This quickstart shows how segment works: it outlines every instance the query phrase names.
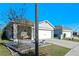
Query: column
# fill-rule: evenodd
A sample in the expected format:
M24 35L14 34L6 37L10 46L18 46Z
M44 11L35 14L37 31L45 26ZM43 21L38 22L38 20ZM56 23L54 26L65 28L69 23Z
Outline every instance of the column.
M14 41L18 41L17 36L17 24L13 24L13 37Z
M34 30L32 26L31 29L31 40L34 40Z

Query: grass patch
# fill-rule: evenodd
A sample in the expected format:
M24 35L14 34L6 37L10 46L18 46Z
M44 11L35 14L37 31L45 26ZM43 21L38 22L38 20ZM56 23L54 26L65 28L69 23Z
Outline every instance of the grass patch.
M11 54L9 50L7 48L1 44L0 45L0 56L11 56ZM2 32L0 30L0 43L4 43L9 42L9 40L5 40L7 39L3 40L2 41L1 36Z
M4 40L0 39L0 43L5 43L10 41L12 40L5 40L7 39Z
M42 56L63 56L68 52L71 50L68 48L63 47L53 44L50 45L42 47L39 47L39 55ZM26 51L26 56L34 56L34 49L33 49L29 51ZM30 53L29 54L29 52L30 52Z
M9 50L4 46L0 44L0 56L11 56L11 54Z
M63 47L53 44L48 46L42 47L39 49L41 54L49 56L63 56L71 49Z
M68 40L70 41L79 42L79 40L77 39L73 39L75 40Z
M70 39L66 38L68 39L62 39L65 40L76 42L79 42L79 39L72 39L74 40Z

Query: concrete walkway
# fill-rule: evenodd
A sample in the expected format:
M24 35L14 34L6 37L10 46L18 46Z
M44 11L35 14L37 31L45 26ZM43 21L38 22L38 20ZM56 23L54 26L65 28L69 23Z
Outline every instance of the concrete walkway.
M62 46L63 47L70 48L71 49L77 46L78 44L79 46L79 42L74 42L65 40L54 39L50 40L47 40L45 41L51 43Z
M79 56L79 42L75 42L64 40L55 39L51 40L46 40L46 41L57 45L71 49L65 56Z
M79 45L69 51L65 56L79 56Z

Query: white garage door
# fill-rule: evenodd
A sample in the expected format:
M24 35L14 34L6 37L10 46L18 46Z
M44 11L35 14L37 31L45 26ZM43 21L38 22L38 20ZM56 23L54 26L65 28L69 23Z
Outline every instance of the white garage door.
M39 30L39 39L51 39L51 31L43 30Z

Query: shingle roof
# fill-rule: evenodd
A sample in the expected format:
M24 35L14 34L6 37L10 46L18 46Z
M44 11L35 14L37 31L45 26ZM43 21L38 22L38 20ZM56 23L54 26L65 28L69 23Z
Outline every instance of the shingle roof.
M73 30L69 28L68 27L60 26L59 26L55 26L55 30Z

